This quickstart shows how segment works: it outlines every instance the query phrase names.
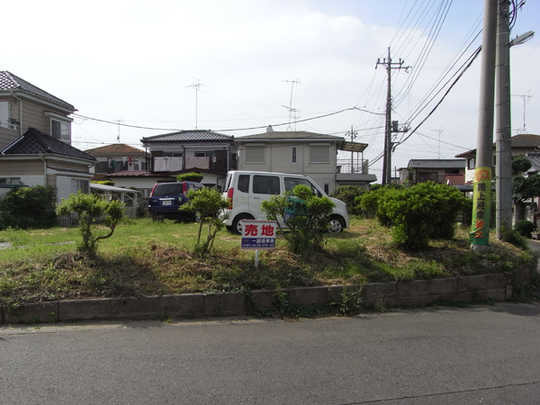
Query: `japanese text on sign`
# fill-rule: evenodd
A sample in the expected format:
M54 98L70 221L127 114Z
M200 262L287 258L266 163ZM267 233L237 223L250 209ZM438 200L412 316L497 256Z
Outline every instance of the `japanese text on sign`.
M270 249L275 248L275 242L277 226L274 222L266 221L256 221L244 220L242 223L242 240L241 247L244 249Z

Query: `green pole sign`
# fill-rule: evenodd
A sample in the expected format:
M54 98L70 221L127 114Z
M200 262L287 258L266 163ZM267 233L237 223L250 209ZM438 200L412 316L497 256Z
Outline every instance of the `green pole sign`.
M492 189L491 184L491 167L477 167L475 171L473 187L473 208L471 229L470 236L471 245L485 246L489 244L490 215L492 198L491 193Z

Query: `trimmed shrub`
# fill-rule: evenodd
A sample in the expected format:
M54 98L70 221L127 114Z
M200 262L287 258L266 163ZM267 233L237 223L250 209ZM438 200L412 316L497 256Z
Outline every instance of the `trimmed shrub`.
M384 200L386 194L404 189L400 186L394 185L383 186L379 185L374 185L370 191L363 194L355 199L356 209L361 215L367 218L372 218L377 217L380 223L385 226L391 226L391 221L384 213L379 211L380 201Z
M328 229L330 218L334 204L328 197L317 197L307 185L296 185L292 191L283 196L273 196L270 200L262 202L262 209L269 220L276 221L280 230L283 231L282 224L286 225L288 232L282 232L290 250L294 253L307 257L314 252L322 250L325 235Z
M515 230L521 235L525 237L530 238L532 233L535 229L536 228L535 224L530 221L526 220L523 220L518 222L515 226Z
M223 218L219 217L223 209L227 208L229 204L216 189L210 188L201 188L197 190L190 190L188 193L189 202L180 207L180 211L186 213L196 213L200 219L196 244L194 249L194 253L203 258L207 257L212 251L216 235L219 230L223 228L224 224ZM203 227L206 223L207 227L207 235L206 240L201 244L201 238Z
M77 214L82 241L78 248L80 253L90 258L95 258L97 251L97 243L101 240L111 237L117 225L123 217L124 203L116 200L108 201L94 194L85 194L80 192L76 194L72 194L59 205L57 209L58 215L66 215ZM99 223L109 228L107 232L103 234L98 234L96 227Z
M357 210L357 206L355 200L359 197L366 192L365 188L358 186L345 185L338 187L333 196L334 197L346 203L349 214L357 215L361 212Z
M458 212L462 209L465 199L461 192L450 186L428 182L418 184L406 189L395 189L385 193L384 198L379 201L377 216L381 215L384 222L389 223L393 227L392 232L394 242L408 249L419 249L427 247L429 239L451 239L454 234L454 226Z
M47 228L56 225L56 215L55 211L56 195L54 188L47 186L35 186L31 187L23 187L10 191L0 202L0 222L4 227L23 228L21 229L34 228Z
M189 173L185 173L177 175L177 181L182 182L182 181L186 181L201 182L204 176L202 174L194 172L187 172Z

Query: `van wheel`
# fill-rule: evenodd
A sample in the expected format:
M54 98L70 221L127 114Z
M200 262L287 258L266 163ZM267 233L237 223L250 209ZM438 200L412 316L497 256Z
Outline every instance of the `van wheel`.
M240 221L244 220L253 219L255 218L252 215L248 214L240 214L235 217L229 230L233 233L237 234L241 234L242 232L242 226Z
M339 216L335 215L330 218L328 229L329 233L339 233L343 231L345 227L345 222L343 218Z

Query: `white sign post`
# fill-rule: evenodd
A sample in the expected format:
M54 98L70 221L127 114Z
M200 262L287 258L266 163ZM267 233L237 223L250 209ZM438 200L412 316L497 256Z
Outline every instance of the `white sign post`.
M271 221L253 220L241 220L242 228L242 234L241 249L254 249L255 251L254 263L256 268L258 268L259 262L259 258L258 253L259 249L271 249L275 248L275 244L277 229L277 224Z

